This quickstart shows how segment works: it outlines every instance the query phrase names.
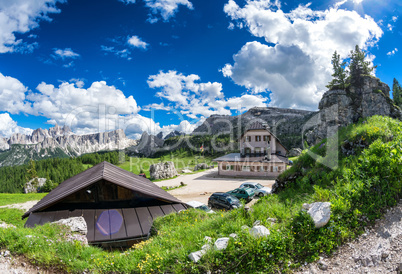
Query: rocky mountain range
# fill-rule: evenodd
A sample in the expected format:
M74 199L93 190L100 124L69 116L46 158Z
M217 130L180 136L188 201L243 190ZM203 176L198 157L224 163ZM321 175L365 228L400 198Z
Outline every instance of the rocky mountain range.
M302 132L303 126L316 112L303 110L266 107L255 107L242 114L237 116L219 115L213 115L205 120L203 124L194 130L193 134L209 134L213 135L220 134L231 134L233 139L237 139L249 125L257 120L268 124L272 133L276 135L287 148L302 147Z
M191 135L229 135L231 139L236 141L248 126L255 121L260 121L268 124L271 132L278 137L283 145L289 149L294 148L302 148L305 141L310 145L318 142L333 133L339 128L358 121L359 119L375 115L385 115L395 118L402 119L402 112L394 103L389 94L390 88L376 77L364 76L359 86L352 86L345 90L338 89L326 91L319 104L319 111L312 111L267 107L255 107L238 116L218 115L213 115L206 119L203 124L196 128ZM26 163L30 158L34 160L53 157L61 157L78 156L85 153L125 149L129 155L142 155L147 157L152 156L157 152L168 151L185 146L185 142L179 146L173 147L165 140L185 134L175 131L165 136L161 133L155 136L144 132L138 141L126 138L124 131L120 129L115 131L84 135L74 135L67 126L62 127L56 126L47 130L37 129L31 135L15 134L8 138L0 138L0 166L21 164Z
M78 156L83 154L104 151L122 150L128 147L136 145L137 141L126 138L124 131L120 129L114 131L99 133L84 135L75 135L68 126L61 127L57 125L48 129L37 129L30 135L16 133L9 138L0 138L0 166L6 166L23 164L32 159L36 160L41 159L55 157L65 157Z

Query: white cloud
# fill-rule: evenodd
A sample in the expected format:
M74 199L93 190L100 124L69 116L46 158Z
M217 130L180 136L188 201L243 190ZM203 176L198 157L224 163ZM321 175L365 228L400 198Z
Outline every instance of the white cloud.
M340 54L342 58L346 58L350 51L357 45L364 49L375 44L383 34L381 29L370 16L361 17L357 12L338 9L340 4L323 11L312 10L308 5L302 5L287 13L283 12L277 3L267 0L247 0L245 6L240 8L234 0L229 0L223 9L239 28L247 28L252 35L264 38L266 42L273 45L263 44L259 42L250 42L243 46L238 53L234 55L234 64L226 64L222 70L224 75L233 79L235 83L251 89L256 93L267 91L271 91L271 105L283 107L287 107L316 109L322 93L326 90L325 86L330 81L332 72L331 57L335 50Z
M137 36L133 36L128 39L128 43L133 46L133 47L146 49L149 44L143 41Z
M5 137L9 137L13 134L15 133L19 133L29 135L31 134L33 130L31 129L18 126L16 121L13 120L8 113L4 113L0 114L0 136Z
M68 125L77 133L101 132L113 129L119 128L119 120L127 116L136 115L140 109L132 96L126 97L122 91L117 89L113 86L108 86L105 81L94 82L88 89L79 88L74 83L62 83L58 87L42 82L37 87L38 93L29 92L27 98L32 104L31 110L25 110L29 114L49 118L48 123L53 124Z
M395 53L399 51L398 50L396 47L395 49L387 53L388 56L391 56L397 54Z
M130 56L131 52L127 49L125 49L119 50L112 46L113 47L109 47L102 45L101 46L101 50L105 52L105 55L107 55L107 53L111 53L121 58L128 59L126 60L131 60L132 58Z
M150 16L148 20L151 23L156 23L159 19L154 15L160 15L163 19L164 21L168 21L170 18L174 16L178 9L180 4L181 5L185 6L192 11L193 7L193 6L191 2L187 0L144 0L146 4L145 3L146 7L150 8L151 12Z
M35 46L22 41L22 39L17 39L15 34L21 34L26 33L38 27L41 20L51 21L52 19L47 15L53 13L59 13L60 11L56 6L56 4L66 2L63 0L7 0L5 1L0 1L0 53L4 53L17 51L21 52L28 51L32 51Z
M15 78L9 76L5 76L0 73L0 111L6 111L10 113L15 114L25 110L24 109L28 106L24 103L25 97L25 93L27 89L20 81Z
M388 24L387 27L388 30L391 31L393 30L394 26L390 24Z
M198 119L204 117L208 117L213 114L219 114L230 115L232 110L238 110L242 111L255 106L266 106L267 98L257 95L244 95L240 97L236 97L225 99L222 90L222 84L217 82L197 83L200 79L199 75L191 74L186 76L176 71L171 71L165 72L161 71L156 75L151 75L148 80L148 87L160 89L155 95L172 103L171 109L179 110L181 114L193 119Z
M78 58L80 56L79 54L74 52L71 48L67 48L63 49L54 49L54 54L53 56L55 59L60 58L64 60L69 58L74 59Z
M363 0L353 0L354 5L355 4L359 4L363 2Z
M393 16L392 19L393 22L396 22L398 20L398 16Z

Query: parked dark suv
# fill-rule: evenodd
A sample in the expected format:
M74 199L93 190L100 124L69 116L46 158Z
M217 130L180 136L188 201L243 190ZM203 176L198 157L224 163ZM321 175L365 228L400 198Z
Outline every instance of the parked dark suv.
M235 197L227 193L217 192L212 194L209 198L208 202L208 206L212 208L223 209L230 210L232 209L241 207L242 205L239 200Z

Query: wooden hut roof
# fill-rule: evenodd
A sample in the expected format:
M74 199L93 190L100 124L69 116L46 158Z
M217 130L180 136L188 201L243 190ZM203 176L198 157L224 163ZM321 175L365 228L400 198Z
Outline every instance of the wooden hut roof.
M64 181L41 200L22 216L24 219L32 213L41 211L57 203L67 196L87 187L98 181L103 179L120 186L158 199L173 203L182 203L182 202L147 179L120 168L107 162L102 162Z

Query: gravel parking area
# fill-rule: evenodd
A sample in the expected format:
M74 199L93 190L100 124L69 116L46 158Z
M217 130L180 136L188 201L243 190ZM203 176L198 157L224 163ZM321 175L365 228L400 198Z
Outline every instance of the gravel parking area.
M179 186L182 181L187 186L169 191L169 193L176 197L184 202L195 200L207 204L210 195L215 192L226 192L235 189L245 182L256 182L271 188L275 181L258 178L255 179L251 178L234 178L222 177L218 175L218 168L207 170L199 173L186 175L181 175L177 178L154 183L160 186Z

